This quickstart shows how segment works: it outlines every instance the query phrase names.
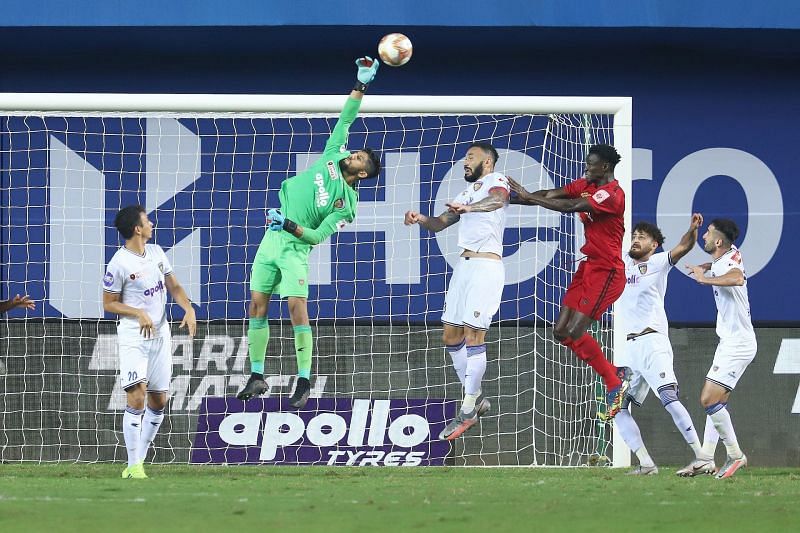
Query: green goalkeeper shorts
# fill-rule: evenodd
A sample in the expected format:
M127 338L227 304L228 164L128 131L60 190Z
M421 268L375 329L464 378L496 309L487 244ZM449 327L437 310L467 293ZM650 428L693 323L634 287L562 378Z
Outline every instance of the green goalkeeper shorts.
M280 294L281 298L292 297L308 298L308 259L311 249L309 245L290 240L285 232L276 232L267 230L258 249L251 272L250 289L266 294Z

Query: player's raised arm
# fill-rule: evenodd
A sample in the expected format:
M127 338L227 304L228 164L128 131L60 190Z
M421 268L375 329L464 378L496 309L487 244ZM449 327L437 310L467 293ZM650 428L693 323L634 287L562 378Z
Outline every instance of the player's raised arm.
M688 253L692 250L697 241L698 235L698 228L702 225L703 221L702 215L698 213L694 213L691 218L690 226L686 233L682 237L680 241L669 253L670 260L671 264L675 264Z
M458 222L461 219L459 214L448 210L437 217L432 217L413 211L406 212L404 219L404 224L409 225L418 224L429 231L436 233Z
M537 205L534 198L564 199L568 197L566 191L562 188L542 190L531 192L527 191L523 186L510 177L506 176L508 180L511 191L510 200L510 204L529 205Z
M346 144L349 129L355 120L359 110L361 101L369 85L374 79L377 73L379 62L367 56L356 59L357 71L357 81L346 102L341 112L338 120L326 144L324 153L341 152Z

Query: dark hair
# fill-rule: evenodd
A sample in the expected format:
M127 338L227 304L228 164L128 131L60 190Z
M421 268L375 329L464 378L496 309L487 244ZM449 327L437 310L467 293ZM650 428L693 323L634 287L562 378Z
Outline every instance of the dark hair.
M130 205L120 210L115 217L114 224L118 231L126 240L132 238L134 234L135 228L141 224L141 213L147 213L144 207L140 205Z
M737 225L733 220L721 218L718 218L711 221L710 225L713 225L715 229L721 233L725 238L728 241L727 244L733 244L739 235L739 229Z
M612 169L618 164L621 159L621 157L617 151L613 146L606 144L598 144L590 147L588 153L589 154L596 154L599 158L608 163Z
M381 168L380 156L370 148L364 148L362 151L367 154L369 160L371 164L371 171L368 171L367 178L371 178L376 177L380 174Z
M497 151L493 146L493 145L487 142L473 142L468 148L468 150L472 148L478 148L482 149L486 153L491 155L493 159L493 164L496 164L499 158L499 155Z
M665 239L660 229L654 224L648 222L640 221L633 228L632 233L638 231L647 235L653 239L659 246L663 245Z

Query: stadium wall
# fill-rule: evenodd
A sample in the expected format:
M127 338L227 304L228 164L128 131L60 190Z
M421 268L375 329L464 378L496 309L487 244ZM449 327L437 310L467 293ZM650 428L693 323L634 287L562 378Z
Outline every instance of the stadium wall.
M125 451L118 419L125 405L124 394L115 386L117 373L114 326L110 321L0 321L0 337L9 340L0 369L3 394L0 398L0 461L104 461L124 459ZM597 440L606 428L599 422L570 427L559 427L559 421L571 418L567 410L596 410L596 403L552 392L570 377L559 375L558 358L569 364L573 355L564 353L539 354L536 358L516 356L533 352L533 343L550 338L550 331L500 327L489 332L489 363L483 389L495 406L492 415L481 420L481 431L460 440L447 462L454 464L552 464L555 456L565 457L564 464L586 464L593 450L605 451ZM374 326L369 336L346 325L317 327L314 372L314 397L390 399L460 398L446 355L440 345L440 330L420 327ZM800 328L758 328L758 354L731 397L730 406L739 441L754 466L800 466ZM232 396L241 386L247 359L244 322L202 324L193 343L175 328L172 392L166 421L156 439L154 462L187 462L197 427L198 413L204 397ZM718 341L713 330L705 328L670 329L681 398L701 433L706 417L697 400ZM683 464L691 458L690 451L656 396L652 394L642 408L633 410L650 453L658 464ZM272 325L272 339L278 339L266 360L270 395L290 393L295 365L288 326ZM718 446L718 461L723 461L724 446Z

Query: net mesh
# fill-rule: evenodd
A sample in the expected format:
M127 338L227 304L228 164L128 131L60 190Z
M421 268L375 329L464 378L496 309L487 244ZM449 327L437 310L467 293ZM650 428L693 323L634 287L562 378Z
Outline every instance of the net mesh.
M281 181L308 166L320 153L337 117L324 114L218 114L214 115L29 113L0 116L0 205L2 209L2 299L29 293L38 304L35 311L13 310L0 320L0 461L123 461L126 453L120 426L125 399L116 377L118 366L114 321L102 311L102 279L106 264L121 244L112 219L121 206L142 203L156 227L154 241L166 250L176 275L197 307L199 334L191 340L173 324L173 376L167 416L148 458L157 462L187 462L198 443L213 447L197 430L204 397L231 398L242 387L249 372L246 338L249 270L264 231L266 208L277 205ZM310 259L308 310L314 331L312 398L430 401L460 400L461 386L442 345L440 319L448 280L458 253L455 226L438 234L402 225L403 213L411 209L436 216L462 188L463 157L471 141L490 141L500 152L499 170L532 189L560 187L581 175L588 146L598 141L613 144L613 115L591 114L364 115L352 125L348 147L370 146L381 153L384 169L378 181L360 185L357 219L314 250ZM509 206L504 242L507 281L499 314L487 337L489 362L482 389L493 405L491 412L448 451L446 464L491 465L579 465L606 454L607 429L596 417L602 392L591 370L552 338L551 329L576 263L583 228L577 218L531 207ZM296 367L292 331L285 302L273 298L269 313L271 333L265 368L270 397L284 397L292 392ZM604 320L594 331L609 356L612 349L610 320ZM183 312L171 302L168 315L178 322Z

